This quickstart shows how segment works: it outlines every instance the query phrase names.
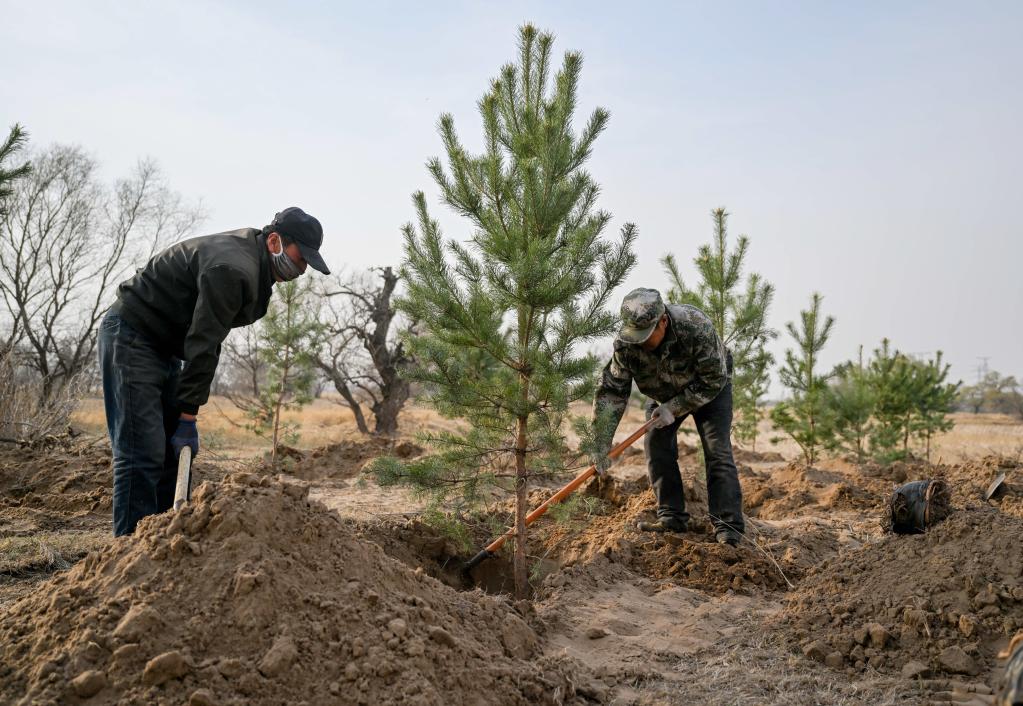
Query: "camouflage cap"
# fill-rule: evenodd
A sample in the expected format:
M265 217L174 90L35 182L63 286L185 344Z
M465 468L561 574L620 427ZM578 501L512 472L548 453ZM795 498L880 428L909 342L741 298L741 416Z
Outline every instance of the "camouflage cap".
M626 294L621 307L621 317L622 325L618 335L619 340L632 344L640 344L647 340L653 332L666 309L660 294L656 289L638 288Z

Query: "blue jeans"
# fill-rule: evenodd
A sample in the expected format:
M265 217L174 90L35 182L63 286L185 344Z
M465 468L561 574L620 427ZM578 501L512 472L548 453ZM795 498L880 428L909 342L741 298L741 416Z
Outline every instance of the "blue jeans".
M743 533L742 495L730 441L732 417L732 386L730 381L716 398L692 413L703 446L707 483L709 512L716 532ZM688 522L690 516L686 509L678 458L677 432L686 415L666 427L649 432L644 438L649 477L658 503L657 512L658 518L673 519ZM648 420L657 403L651 403L646 411Z
M113 463L113 528L115 536L132 534L140 518L170 509L173 504L176 476L176 462L169 440L177 427L176 390L182 364L180 360L159 350L150 340L133 328L112 310L106 314L100 326L98 342L107 425L112 447Z

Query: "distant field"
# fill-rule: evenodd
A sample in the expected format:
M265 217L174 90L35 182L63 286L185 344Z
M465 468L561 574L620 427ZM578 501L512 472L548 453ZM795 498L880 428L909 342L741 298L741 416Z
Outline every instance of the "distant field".
M952 462L993 454L1023 457L1023 421L1005 415L957 413L952 416L955 426L951 431L936 438L932 447L932 460ZM268 446L266 442L243 427L245 421L240 411L226 398L213 398L200 414L200 432L207 449L226 456L246 456L257 454ZM285 413L285 420L298 424L298 446L309 448L331 444L358 434L352 413L329 398L320 398L301 410ZM419 431L427 429L450 429L457 425L453 421L444 419L428 408L412 405L403 412L401 419L401 436L410 437ZM102 399L91 398L83 401L74 416L74 421L84 429L93 433L105 433ZM758 451L775 450L787 458L799 456L799 448L785 436L776 444L769 443L771 438L780 436L766 421L761 424L761 435L756 446ZM641 413L632 404L619 430L621 436L642 421ZM587 405L577 405L574 411L578 414L587 414ZM694 433L684 437L689 444L699 443ZM691 420L684 425L691 428Z
M991 454L1005 455L1015 457L1023 456L1023 420L1000 414L984 414L956 413L951 416L955 424L952 430L935 438L932 442L931 462L959 462L969 458L976 458ZM772 437L782 436L766 421L761 424L762 440L757 441L757 450L776 450L787 458L794 458L800 454L798 446L787 436L774 446L766 441ZM923 447L911 443L915 453L923 456Z

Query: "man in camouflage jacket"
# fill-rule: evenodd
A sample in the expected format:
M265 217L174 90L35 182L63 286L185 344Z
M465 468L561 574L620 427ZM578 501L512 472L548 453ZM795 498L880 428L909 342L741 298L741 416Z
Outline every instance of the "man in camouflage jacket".
M708 316L691 305L664 305L658 290L639 288L626 295L621 308L622 325L614 344L612 359L604 368L594 402L594 427L597 439L597 452L592 460L601 474L611 465L607 454L629 399L633 380L641 392L655 401L647 405L647 419L656 418L655 427L644 438L650 480L657 499L657 522L640 522L638 528L648 531L685 531L688 519L678 461L677 431L685 417L692 414L704 449L710 513L718 542L737 545L744 530L740 487L730 441L732 411L731 358Z

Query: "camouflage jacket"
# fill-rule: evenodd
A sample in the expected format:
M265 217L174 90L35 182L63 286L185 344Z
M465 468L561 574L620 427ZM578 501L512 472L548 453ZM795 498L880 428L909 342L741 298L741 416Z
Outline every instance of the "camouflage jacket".
M714 399L730 381L726 349L709 318L695 306L670 304L665 307L670 320L664 339L657 349L648 352L638 346L615 339L612 358L603 370L594 402L594 415L607 414L612 415L611 436L623 416L630 395L633 379L641 392L660 403L669 403L674 416L680 417L690 413ZM605 449L611 447L611 438L600 439Z
M1023 632L1019 632L1012 640L1007 650L1010 654L1006 663L1001 685L995 705L1000 706L1012 706L1023 702Z

